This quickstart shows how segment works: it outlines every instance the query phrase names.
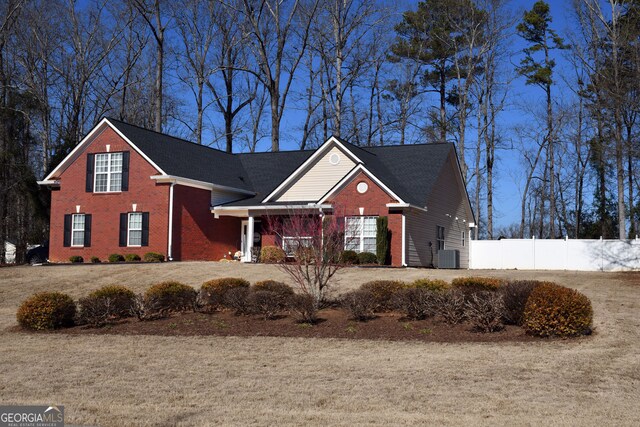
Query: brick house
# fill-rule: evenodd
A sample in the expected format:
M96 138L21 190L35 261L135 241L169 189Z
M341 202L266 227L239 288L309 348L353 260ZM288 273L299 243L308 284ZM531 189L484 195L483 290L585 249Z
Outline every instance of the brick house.
M267 217L294 213L340 215L353 232L347 246L357 252L375 252L375 222L377 216L387 216L390 235L390 263L395 266L437 266L439 250L452 249L459 251L460 267L468 268L468 241L474 218L453 145L448 143L360 148L332 136L316 150L231 154L105 117L40 184L52 188L50 231L50 261L63 262L73 255L106 259L109 254L160 252L172 260L220 260L241 251L243 261L250 261L253 248L271 244L286 245L286 236L271 235L263 225Z

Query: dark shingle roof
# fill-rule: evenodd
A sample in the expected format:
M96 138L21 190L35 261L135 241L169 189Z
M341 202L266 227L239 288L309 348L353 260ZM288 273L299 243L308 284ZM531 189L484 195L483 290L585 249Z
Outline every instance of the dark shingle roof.
M226 204L239 207L257 205L315 152L314 150L232 154L164 134L148 130L113 119L109 118L111 123L140 149L167 174L255 192L255 196ZM383 146L379 147L358 147L340 139L343 144L359 158L367 169L395 193L405 202L420 206L424 205L453 147L450 143Z

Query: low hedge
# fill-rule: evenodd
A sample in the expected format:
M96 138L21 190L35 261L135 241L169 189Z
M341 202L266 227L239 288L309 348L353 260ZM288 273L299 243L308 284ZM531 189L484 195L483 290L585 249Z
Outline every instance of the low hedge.
M434 316L438 311L441 299L439 291L435 291L425 287L407 287L398 291L395 297L396 309L404 314L408 319L419 320Z
M255 283L252 288L253 291L264 291L271 292L275 293L284 297L288 297L294 294L293 288L285 283L272 280L263 280Z
M285 261L286 257L284 250L279 247L275 246L265 246L261 248L259 261L263 263L281 263Z
M592 329L593 311L589 298L575 290L551 283L543 283L533 289L526 303L523 318L523 326L527 333L537 336L546 337L556 336L561 337L570 337L590 334Z
M363 284L359 289L369 291L374 295L378 311L385 311L392 310L395 304L394 297L400 290L406 287L405 283L401 281L387 280L378 280L372 281Z
M101 326L120 319L132 316L136 302L136 296L134 292L124 286L114 285L109 285L94 291L87 296L79 300L78 319L78 323L94 326Z
M452 286L444 280L424 278L425 279L418 279L408 285L411 288L416 288L425 289L433 291L442 293L449 289Z
M113 315L119 318L128 317L131 315L131 311L136 295L132 290L124 286L118 285L107 285L90 293L88 296L95 298L107 298L113 300L114 306L112 312Z
M366 321L374 318L375 317L374 313L378 306L378 302L376 297L371 290L361 289L356 290L345 293L342 297L342 306L349 312L352 319L359 321Z
M78 255L74 255L69 257L69 261L72 263L83 263L84 261L83 257Z
M108 257L108 261L111 263L124 262L125 260L124 256L120 254L110 254Z
M500 292L503 298L505 308L504 309L504 320L506 324L510 324L522 326L524 312L527 301L532 291L538 286L543 283L549 283L532 280L526 280L524 281L514 281L508 282L500 288Z
M126 262L137 262L141 261L141 257L139 255L135 254L126 254L124 257Z
M100 258L96 256L93 256L90 258L90 262L93 263L101 263L101 262Z
M213 279L202 284L199 292L201 303L211 309L216 309L222 306L225 306L225 294L231 289L240 287L249 288L250 284L246 279L228 277L226 278Z
M358 263L362 265L373 264L377 264L377 255L373 253L369 252L362 252L357 255L358 257Z
M73 300L69 295L58 292L41 292L33 295L23 302L19 308L16 315L18 323L25 328L36 330L47 330L73 326L76 313L76 306Z
M197 293L193 287L174 281L169 281L153 285L145 292L143 300L146 312L152 315L159 315L163 316L173 311L180 311L195 310Z
M352 250L345 250L340 254L339 261L341 264L354 265L359 263L358 253Z
M472 293L482 291L496 291L503 285L504 281L501 279L485 277L462 277L454 279L451 283L451 286L460 290L465 293Z
M164 262L165 258L163 254L155 252L148 252L143 255L143 258L144 262Z

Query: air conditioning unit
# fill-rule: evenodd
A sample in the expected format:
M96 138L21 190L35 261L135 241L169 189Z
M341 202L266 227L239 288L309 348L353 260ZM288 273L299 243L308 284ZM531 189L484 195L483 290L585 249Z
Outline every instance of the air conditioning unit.
M458 250L438 250L438 268L443 269L456 269L460 268L459 265L459 260L460 258Z

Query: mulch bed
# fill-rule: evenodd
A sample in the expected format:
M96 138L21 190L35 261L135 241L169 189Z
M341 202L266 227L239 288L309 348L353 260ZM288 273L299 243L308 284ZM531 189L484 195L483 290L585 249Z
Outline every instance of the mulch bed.
M473 331L470 324L450 325L437 318L418 321L408 321L396 313L381 313L374 319L364 322L352 321L344 310L326 309L320 312L320 321L314 325L296 322L294 317L286 316L273 320L266 320L259 316L237 316L230 312L200 313L178 313L166 318L149 321L139 321L135 319L127 319L111 325L99 328L80 326L58 330L52 333L75 334L73 335L95 334L183 336L237 336L248 337L259 336L282 337L327 338L438 342L521 342L540 341L540 339L525 334L522 328L515 326L506 326L502 331L491 333L481 333Z

